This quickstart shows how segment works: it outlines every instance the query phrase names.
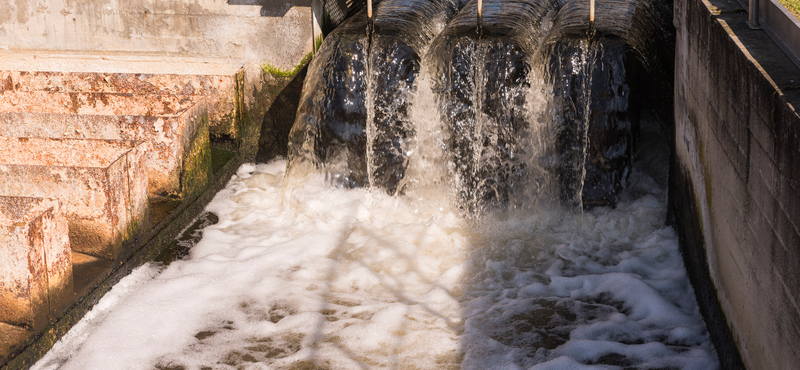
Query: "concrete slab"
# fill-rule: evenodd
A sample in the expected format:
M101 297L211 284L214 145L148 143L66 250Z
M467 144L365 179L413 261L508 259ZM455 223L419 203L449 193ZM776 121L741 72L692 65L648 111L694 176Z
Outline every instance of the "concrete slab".
M113 259L120 255L124 244L149 227L149 210L147 200L147 176L145 150L146 144L142 141L70 139L15 138L0 137L0 195L56 198L62 201L62 210L68 219L70 240L73 250L102 258Z
M0 292L0 322L32 328L37 331L62 312L73 299L73 279L72 262L67 223L57 200L25 197L8 197L0 196L0 243L3 247L0 251Z
M0 136L16 137L67 138L125 140L141 140L147 142L147 165L150 194L164 196L178 196L194 190L181 188L193 183L205 185L210 170L208 161L195 162L198 155L202 158L208 151L208 140L207 107L204 100L189 99L187 105L179 105L176 112L159 116L86 114L62 113L46 113L0 112ZM45 111L53 110L46 107L31 106ZM145 95L158 100L159 95ZM7 109L24 108L6 106ZM194 181L188 181L188 177L192 177Z

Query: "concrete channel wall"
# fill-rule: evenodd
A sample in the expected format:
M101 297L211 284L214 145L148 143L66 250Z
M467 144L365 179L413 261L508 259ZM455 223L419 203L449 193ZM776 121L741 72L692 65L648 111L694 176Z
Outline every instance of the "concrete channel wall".
M680 237L687 267L694 283L696 294L722 362L722 369L800 369L800 118L795 110L800 76L791 61L776 47L771 51L764 50L771 41L760 36L764 31L751 30L744 25L747 15L737 3L718 0L675 0L674 23L677 29L675 77L675 130L670 192L672 218Z
M2 0L0 4L0 49L13 50L86 51L121 52L144 52L227 58L245 61L266 61L277 67L290 68L312 49L311 0L55 0L41 1L27 0Z

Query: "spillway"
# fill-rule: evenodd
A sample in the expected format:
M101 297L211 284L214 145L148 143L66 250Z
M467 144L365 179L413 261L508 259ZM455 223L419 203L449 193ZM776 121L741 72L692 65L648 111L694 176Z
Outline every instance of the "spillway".
M122 281L34 369L135 368L182 369L227 368L268 369L716 369L719 365L683 266L674 229L665 225L669 147L666 137L661 78L669 72L660 60L666 19L662 4L642 1L615 1L598 8L592 25L584 2L539 0L483 1L482 22L477 24L477 1L384 0L376 3L372 21L361 11L330 33L310 65L290 141L289 159L243 166L206 209L218 219L205 228L187 258L167 265L147 264Z

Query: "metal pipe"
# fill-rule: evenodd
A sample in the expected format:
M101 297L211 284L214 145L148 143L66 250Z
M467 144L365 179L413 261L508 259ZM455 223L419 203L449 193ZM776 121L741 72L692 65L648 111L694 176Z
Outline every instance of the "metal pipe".
M317 19L315 10L316 1L312 0L311 7L312 22L311 26L312 36L312 54L316 54L317 50L316 39L315 30L316 32Z
M482 26L482 0L478 0L477 3L477 24L479 30Z

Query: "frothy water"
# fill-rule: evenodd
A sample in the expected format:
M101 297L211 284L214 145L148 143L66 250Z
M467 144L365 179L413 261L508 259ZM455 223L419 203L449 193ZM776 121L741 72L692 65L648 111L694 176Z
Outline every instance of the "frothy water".
M665 225L664 156L640 160L616 209L598 208L583 213L558 208L491 213L479 220L461 217L462 210L445 197L417 200L413 196L393 197L381 190L339 189L320 176L294 187L283 187L285 161L243 166L206 209L219 216L219 223L207 227L187 258L164 267L150 262L123 280L45 356L33 369L519 369L716 369L718 365L681 260L675 231Z
M149 262L124 279L33 368L42 369L713 369L719 366L682 263L676 233L665 224L668 149L656 119L640 121L643 76L654 70L649 41L659 25L659 8L642 0L620 1L599 10L594 32L583 32L584 2L552 2L548 0L486 1L482 29L476 30L476 1L385 0L377 4L374 33L366 34L367 16L360 12L331 33L311 64L290 140L290 161L244 165L207 207L220 221L207 227L187 258L165 266ZM614 206L583 210L585 204ZM644 151L633 151L636 138Z

